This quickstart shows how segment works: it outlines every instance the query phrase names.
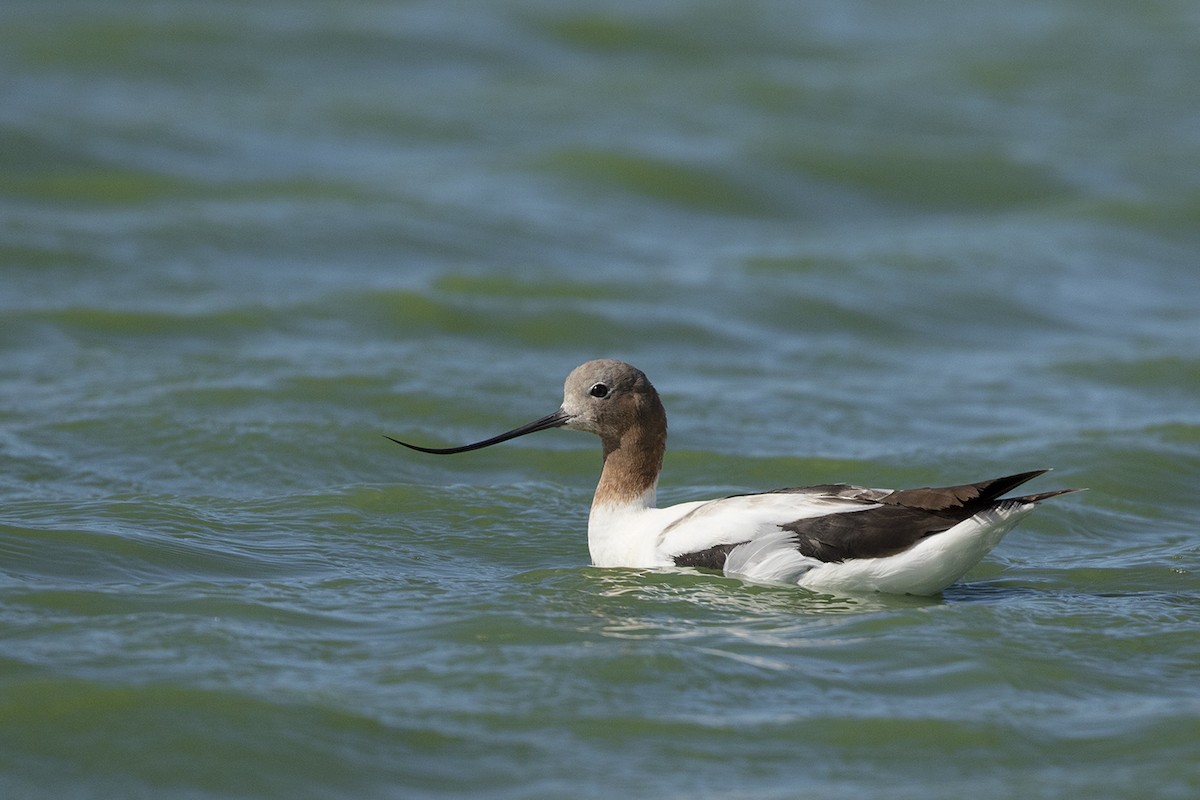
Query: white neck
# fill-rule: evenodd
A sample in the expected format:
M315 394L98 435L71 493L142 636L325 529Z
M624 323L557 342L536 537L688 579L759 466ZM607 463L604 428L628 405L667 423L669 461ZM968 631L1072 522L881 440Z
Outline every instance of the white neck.
M656 504L656 488L652 485L639 496L628 499L624 502L594 502L589 516L588 531L589 551L594 565L605 567L634 566L647 565L653 561L656 537L646 530L645 521Z

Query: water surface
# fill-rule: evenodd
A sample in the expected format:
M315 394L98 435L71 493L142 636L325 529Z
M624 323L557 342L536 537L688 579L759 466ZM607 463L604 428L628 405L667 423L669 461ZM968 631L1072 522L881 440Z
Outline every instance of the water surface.
M752 3L370 2L12 2L0 14L0 771L3 797L499 797L1193 798L1200 790L1200 519L1194 497L1200 466L1200 228L1197 12L1191 3ZM892 487L959 482L1054 465L1030 490L1086 485L1092 491L1048 503L940 598L833 597L709 576L590 568L584 530L600 454L589 437L558 431L447 460L401 451L381 434L442 445L477 440L553 410L570 368L601 355L637 363L662 391L672 424L661 502L833 480Z

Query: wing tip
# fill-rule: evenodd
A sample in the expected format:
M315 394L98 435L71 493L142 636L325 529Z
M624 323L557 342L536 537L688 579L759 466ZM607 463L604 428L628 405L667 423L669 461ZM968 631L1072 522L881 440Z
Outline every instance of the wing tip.
M1031 504L1035 504L1051 498L1073 493L1089 491L1089 487L1082 487L1080 488L1069 488L1049 491L1005 499L1017 502Z

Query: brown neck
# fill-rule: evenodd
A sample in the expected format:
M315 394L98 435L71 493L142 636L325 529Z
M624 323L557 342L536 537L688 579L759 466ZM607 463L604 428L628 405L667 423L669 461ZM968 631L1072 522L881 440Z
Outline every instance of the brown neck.
M666 447L666 415L656 396L643 401L649 404L639 410L638 423L627 428L618 436L602 438L604 458L603 468L594 499L594 505L625 505L640 501L648 490L654 488L661 468Z

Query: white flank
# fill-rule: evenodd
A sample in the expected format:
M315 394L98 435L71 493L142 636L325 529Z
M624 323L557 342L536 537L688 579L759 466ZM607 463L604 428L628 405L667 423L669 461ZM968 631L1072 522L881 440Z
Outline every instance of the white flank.
M935 595L954 583L984 558L1016 524L1035 507L1033 503L1015 504L986 510L946 531L922 539L906 551L891 556L824 563L800 576L797 584L810 590L858 594L874 592L919 595Z

